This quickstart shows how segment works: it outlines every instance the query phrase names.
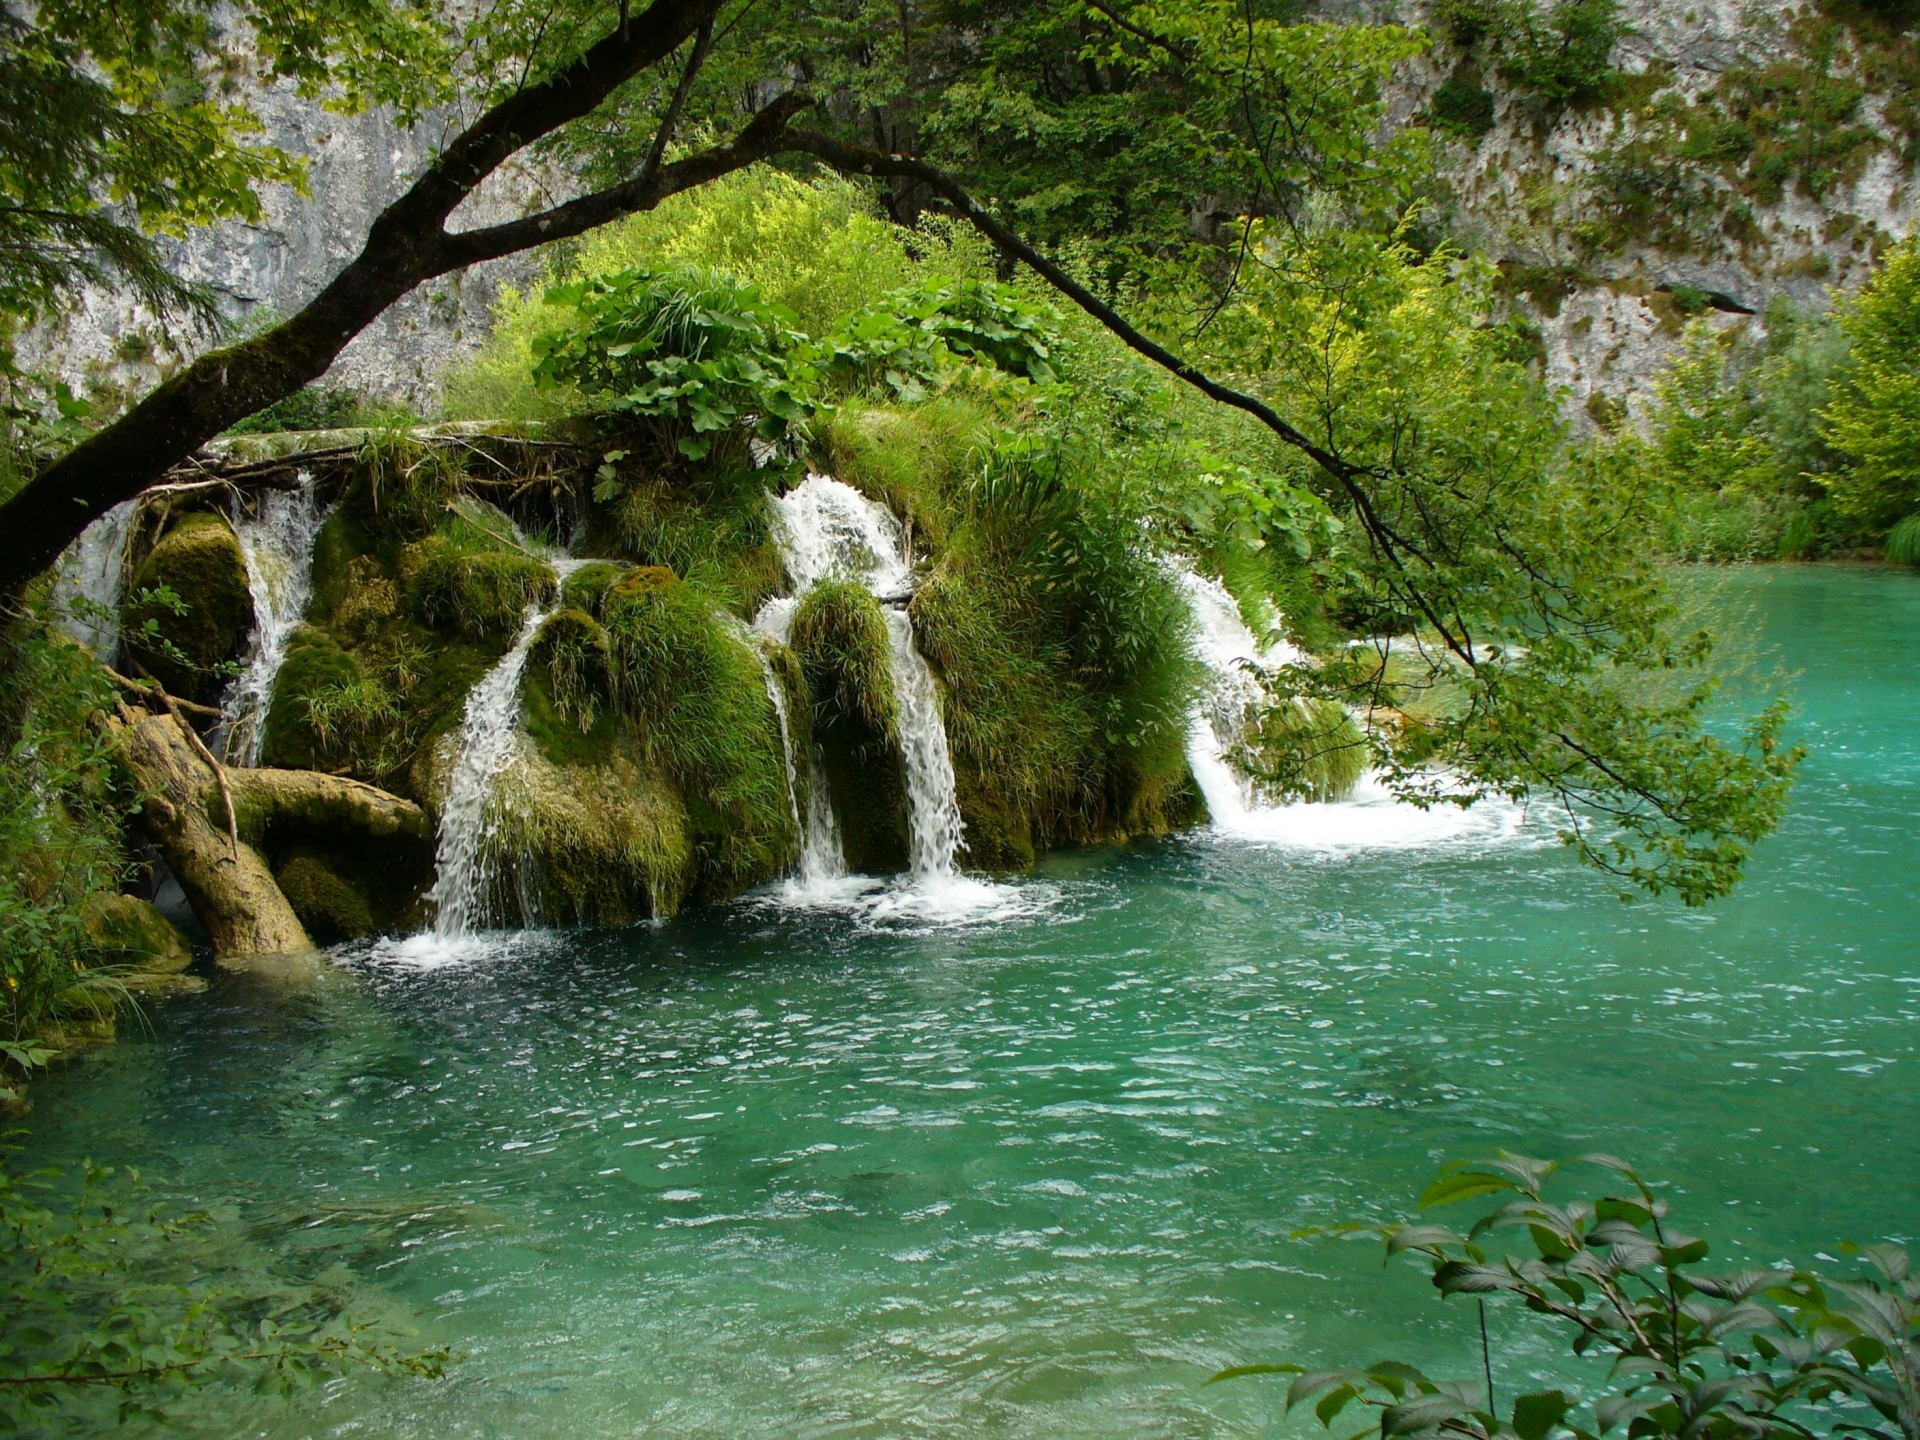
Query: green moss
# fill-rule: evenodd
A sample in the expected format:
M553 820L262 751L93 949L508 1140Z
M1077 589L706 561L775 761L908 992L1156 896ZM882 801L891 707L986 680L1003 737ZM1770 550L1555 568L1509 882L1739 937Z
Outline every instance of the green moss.
M129 651L173 694L210 704L224 685L230 664L241 655L254 622L246 566L233 530L221 516L208 512L191 512L177 518L137 568L128 593L134 600L124 618ZM178 609L164 602L138 602L142 591L170 590L182 603Z
M703 899L725 896L779 872L795 846L776 720L752 642L721 612L712 596L657 567L639 567L623 576L604 596L602 615L616 698L639 740L646 761L673 779L686 800Z
M591 616L597 616L600 612L605 595L621 577L623 567L610 562L595 562L580 567L568 576L562 586L561 603L565 607L582 611Z
M93 963L132 967L144 971L171 973L186 969L192 960L191 948L179 928L151 904L134 896L102 893L89 900L82 918L82 931L94 952Z
M552 595L554 584L553 567L545 560L515 548L489 548L491 541L477 534L457 536L437 532L404 547L398 559L399 580L410 612L426 624L453 629L474 638L510 636L517 630L528 607Z
M299 855L283 865L276 877L288 902L312 939L323 945L365 937L377 930L370 906L351 884L313 855Z
M545 675L545 691L558 718L571 722L582 735L592 731L598 718L606 711L612 690L609 647L606 633L587 611L565 607L547 619L535 639L529 658L530 672Z
M622 746L594 766L556 765L536 755L524 755L507 774L496 799L497 841L503 852L526 859L525 871L536 891L542 919L548 923L610 925L674 914L699 880L695 840L688 814L672 782Z
M876 599L857 583L829 581L815 585L799 602L792 625L792 644L810 699L812 742L818 747L849 863L859 870L881 873L905 868L909 852L905 778L897 740L897 702L892 680L887 622Z
M770 596L779 592L781 581L779 554L773 539L762 480L756 472L743 476L729 470L665 478L627 472L616 482L613 495L596 509L594 531L602 544L642 566L667 568L709 593L740 616L750 615Z

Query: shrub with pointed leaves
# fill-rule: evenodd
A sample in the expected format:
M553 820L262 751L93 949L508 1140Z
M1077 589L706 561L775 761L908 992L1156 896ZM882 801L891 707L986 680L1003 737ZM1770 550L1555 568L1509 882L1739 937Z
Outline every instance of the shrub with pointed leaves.
M1621 1430L1631 1440L1742 1440L1848 1434L1884 1440L1920 1438L1920 1278L1899 1246L1853 1247L1864 1273L1843 1279L1787 1268L1707 1269L1708 1243L1676 1228L1667 1203L1624 1161L1602 1154L1561 1164L1501 1153L1495 1160L1448 1166L1421 1194L1422 1210L1491 1199L1499 1202L1463 1231L1433 1224L1354 1225L1323 1234L1383 1240L1389 1254L1418 1258L1443 1296L1510 1297L1568 1333L1573 1354L1607 1361L1604 1379L1588 1394L1564 1387L1516 1396L1503 1408L1494 1398L1490 1363L1479 1380L1439 1382L1400 1362L1319 1371L1293 1365L1250 1365L1223 1371L1213 1379L1290 1373L1289 1407L1310 1403L1324 1426L1357 1405L1371 1421L1355 1435L1459 1437L1463 1440L1591 1440ZM1610 1179L1591 1199L1550 1200L1547 1183L1572 1164L1598 1167Z

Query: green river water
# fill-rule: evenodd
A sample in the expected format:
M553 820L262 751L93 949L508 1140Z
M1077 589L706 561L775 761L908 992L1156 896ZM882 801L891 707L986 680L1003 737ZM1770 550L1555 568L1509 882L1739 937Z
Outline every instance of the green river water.
M1437 1162L1506 1148L1554 1155L1601 1147L1636 1159L1724 1258L1811 1260L1843 1240L1920 1236L1920 578L1868 570L1776 568L1715 580L1762 662L1795 671L1796 734L1813 749L1789 819L1734 899L1705 912L1617 899L1614 887L1512 817L1411 819L1373 811L1302 812L1269 844L1196 837L1119 852L1055 857L983 919L947 926L873 905L801 910L766 895L650 929L524 938L455 964L421 968L393 949L348 951L302 976L219 976L210 992L153 1007L150 1034L133 1036L35 1085L30 1156L140 1164L156 1198L215 1206L222 1263L341 1285L464 1357L441 1383L348 1379L281 1406L211 1395L188 1420L188 1433L421 1437L1230 1436L1309 1431L1283 1419L1277 1381L1201 1386L1214 1369L1247 1361L1408 1359L1467 1376L1479 1359L1470 1315L1370 1248L1290 1240L1299 1227L1403 1213ZM1540 1334L1495 1315L1495 1366L1509 1380L1561 1363Z

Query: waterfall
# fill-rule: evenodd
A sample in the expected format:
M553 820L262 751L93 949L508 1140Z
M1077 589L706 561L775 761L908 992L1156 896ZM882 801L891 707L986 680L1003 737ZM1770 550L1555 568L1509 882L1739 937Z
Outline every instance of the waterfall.
M797 806L797 764L785 694L762 651L763 676L778 717L786 767L789 798L801 842L796 879L802 890L814 890L847 874L847 868L838 827L817 746L808 751L807 809L803 821ZM768 600L754 620L754 630L786 645L789 641L796 602L790 598Z
M498 824L490 809L497 780L515 757L521 700L521 679L535 637L559 603L559 591L567 575L586 562L568 559L552 560L556 583L554 599L528 606L514 645L469 694L457 738L457 755L438 827L435 882L430 893L435 913L434 932L441 940L469 935L485 925L497 881L497 854L491 842Z
M293 491L269 491L259 498L254 514L241 516L234 527L244 559L255 621L243 670L227 687L215 740L228 763L246 767L258 766L275 682L285 656L287 643L304 614L310 595L314 543L323 520L312 476L303 470Z
M898 709L898 738L906 773L910 819L910 863L916 880L943 879L957 875L957 855L962 843L963 823L956 796L955 778L935 679L914 642L910 621L904 609L889 608L886 613L891 653L891 669Z
M845 483L825 475L811 473L799 487L771 501L784 565L797 596L827 577L842 576L858 581L885 603L892 675L898 704L898 737L908 784L910 869L916 881L951 879L958 874L957 859L963 832L949 747L934 676L915 646L909 617L901 606L911 593L911 564L904 531L892 513ZM770 601L755 623L774 634L790 625L794 601Z
M90 523L62 557L57 570L54 593L62 630L75 640L88 646L104 664L116 664L121 640L119 611L123 596L125 554L137 502L129 500L116 505Z
M1200 575L1183 562L1171 561L1168 571L1187 595L1196 626L1195 651L1211 676L1207 689L1194 706L1186 745L1189 765L1207 803L1217 832L1316 855L1363 849L1423 849L1456 842L1506 841L1523 833L1525 815L1516 805L1494 796L1467 810L1445 804L1424 809L1402 802L1375 773L1363 775L1348 798L1336 801L1295 801L1278 805L1262 799L1252 781L1233 766L1227 756L1258 707L1274 703L1257 671L1300 661L1302 653L1282 640L1263 646L1242 618L1237 603L1218 580Z
M1195 705L1190 722L1187 749L1189 764L1216 824L1225 829L1241 829L1261 807L1252 782L1230 764L1226 754L1242 736L1251 712L1273 702L1257 671L1296 662L1301 654L1283 641L1263 647L1246 624L1233 597L1218 580L1200 575L1185 564L1174 564L1171 573L1188 597L1196 627L1195 650L1210 675L1208 686Z

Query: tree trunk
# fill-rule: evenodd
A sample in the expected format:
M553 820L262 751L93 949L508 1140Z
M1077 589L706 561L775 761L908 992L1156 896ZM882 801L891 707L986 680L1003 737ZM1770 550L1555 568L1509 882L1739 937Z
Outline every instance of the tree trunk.
M143 715L120 723L121 753L146 798L140 814L144 829L180 882L188 900L212 940L216 957L297 952L311 948L311 942L262 857L247 843L235 840L208 814L208 799L218 790L213 772L183 733L180 722L167 715Z
M430 838L432 825L419 806L362 782L312 771L260 769L226 771L239 830L236 836L212 817L221 806L215 772L173 715L130 712L114 723L122 756L147 799L140 814L143 827L174 873L211 939L218 958L298 952L312 948L309 938L255 845L274 826L360 833L373 840Z

